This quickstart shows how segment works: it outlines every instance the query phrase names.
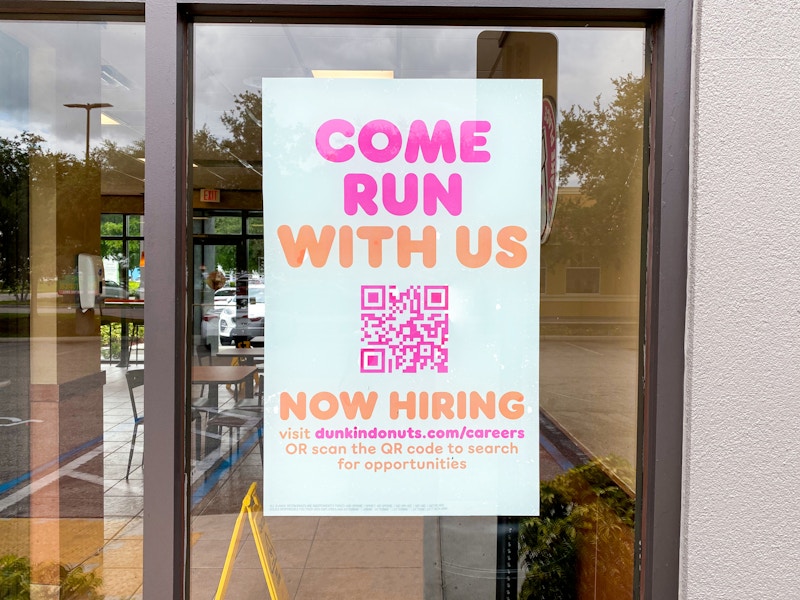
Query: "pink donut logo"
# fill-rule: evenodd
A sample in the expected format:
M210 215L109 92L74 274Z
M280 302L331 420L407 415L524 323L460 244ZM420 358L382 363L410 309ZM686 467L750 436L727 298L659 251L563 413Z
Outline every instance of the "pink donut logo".
M555 100L549 96L544 96L542 104L542 139L541 192L541 244L545 243L549 237L552 228L557 198L557 135L556 112Z

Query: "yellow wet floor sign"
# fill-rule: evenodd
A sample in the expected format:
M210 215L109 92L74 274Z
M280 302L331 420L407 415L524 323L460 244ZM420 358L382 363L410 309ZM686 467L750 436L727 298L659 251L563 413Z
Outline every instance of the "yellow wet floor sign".
M260 503L256 495L257 484L253 482L250 487L242 503L242 507L235 525L216 595L214 600L221 600L225 598L237 550L244 525L245 514L250 524L260 561L270 595L271 600L288 600L289 596L286 586L277 558L277 554L273 545Z

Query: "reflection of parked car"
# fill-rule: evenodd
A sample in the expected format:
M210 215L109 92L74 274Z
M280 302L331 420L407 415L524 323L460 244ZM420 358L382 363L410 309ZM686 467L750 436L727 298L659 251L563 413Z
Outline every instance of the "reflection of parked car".
M216 348L218 344L220 316L225 307L232 307L235 315L236 287L226 286L214 292L214 302L213 307L206 306L203 312L201 324L201 334L203 342Z
M102 301L107 298L127 299L129 295L128 289L120 283L108 280L102 280L101 283L100 292L98 299Z
M209 308L204 311L201 324L201 334L203 344L216 346L216 339L218 335L219 322L219 318L222 308L218 307Z
M236 287L224 287L214 292L214 307L223 307L235 303L236 295Z
M250 283L247 287L247 295L236 296L236 302L223 307L219 314L218 325L220 345L229 345L238 340L250 339L255 336L260 336L264 334L265 297L263 283Z

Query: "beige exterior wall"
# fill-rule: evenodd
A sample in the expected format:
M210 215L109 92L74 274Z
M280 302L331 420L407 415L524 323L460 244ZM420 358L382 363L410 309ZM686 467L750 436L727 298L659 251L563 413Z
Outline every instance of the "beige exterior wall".
M683 510L682 597L688 599L796 598L799 589L800 471L797 466L800 413L799 275L800 219L796 190L800 172L795 150L800 146L800 53L798 46L800 7L794 0L748 3L718 0L695 0L692 137L688 320L686 337L684 506Z

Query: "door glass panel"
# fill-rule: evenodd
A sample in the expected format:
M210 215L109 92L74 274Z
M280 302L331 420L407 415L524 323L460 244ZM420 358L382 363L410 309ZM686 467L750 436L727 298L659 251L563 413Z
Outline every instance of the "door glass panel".
M579 29L533 30L467 27L240 25L195 25L193 109L194 127L192 164L196 244L207 234L223 234L206 222L240 210L248 226L237 234L240 248L234 271L227 275L234 283L235 318L255 325L233 339L244 351L212 351L202 359L211 366L252 366L252 374L237 383L194 375L188 411L191 416L191 598L202 598L227 579L229 597L263 598L268 590L252 536L239 538L232 571L224 570L221 548L232 539L243 500L254 481L261 501L270 488L263 478L263 464L279 460L262 449L263 420L279 418L257 398L262 382L271 375L258 352L264 341L258 322L272 318L258 298L269 293L270 272L265 272L263 231L268 235L278 227L267 212L248 218L274 190L262 188L262 78L387 77L398 79L544 79L544 95L554 99L559 144L558 192L541 248L539 315L539 486L542 501L526 515L444 516L430 512L420 516L268 516L267 524L288 590L295 598L340 597L357 598L629 598L633 597L637 448L639 319L644 155L644 29ZM502 490L486 489L487 497L514 493L515 481L507 481ZM194 269L210 262L196 251ZM256 398L256 406L242 406L239 398ZM428 486L435 500L438 484Z
M144 415L142 378L145 358L143 302L135 295L143 265L139 265L142 230L125 232L126 216L143 214L144 148L144 27L138 23L0 21L0 366L0 596L10 598L141 598Z

